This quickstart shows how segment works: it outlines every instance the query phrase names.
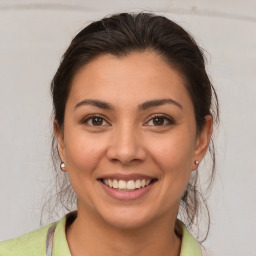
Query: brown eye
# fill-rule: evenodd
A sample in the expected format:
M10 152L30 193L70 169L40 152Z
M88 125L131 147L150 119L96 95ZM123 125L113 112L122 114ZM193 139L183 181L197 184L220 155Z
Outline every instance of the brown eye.
M99 117L95 117L93 118L92 119L92 125L97 126L98 126L102 125L103 121L103 119Z
M175 123L171 118L161 115L157 115L155 116L148 121L146 125L149 126L165 126L175 124Z
M105 120L105 119L100 116L98 116L92 115L94 116L90 116L83 120L82 123L87 125L90 126L96 127L97 126L107 126L108 124Z
M153 119L153 124L155 125L159 125L157 126L161 125L160 126L164 124L164 120L165 121L163 117L157 117Z

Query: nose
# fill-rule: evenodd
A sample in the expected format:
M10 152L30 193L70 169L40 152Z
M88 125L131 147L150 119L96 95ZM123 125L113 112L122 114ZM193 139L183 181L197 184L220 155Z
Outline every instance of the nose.
M118 162L122 164L123 165L128 165L134 162L140 162L145 160L147 155L145 147L144 147L142 138L139 133L139 132L134 129L130 126L126 125L123 125L123 126L116 129L111 138L108 149L107 150L107 156L110 161Z

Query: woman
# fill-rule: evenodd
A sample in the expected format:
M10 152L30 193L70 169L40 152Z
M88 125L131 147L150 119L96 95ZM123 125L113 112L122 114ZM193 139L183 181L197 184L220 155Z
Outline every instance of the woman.
M70 183L77 199L77 210L65 216L59 221L20 237L0 243L0 255L130 255L151 255L176 256L201 255L200 245L188 231L184 222L190 227L198 220L199 202L197 187L197 170L208 149L212 134L212 126L218 119L218 108L216 95L205 70L203 55L190 35L179 26L166 18L147 13L131 14L123 13L92 23L81 31L73 40L65 53L51 84L54 109L54 128L61 170L68 175ZM178 211L182 218L183 222L177 219Z

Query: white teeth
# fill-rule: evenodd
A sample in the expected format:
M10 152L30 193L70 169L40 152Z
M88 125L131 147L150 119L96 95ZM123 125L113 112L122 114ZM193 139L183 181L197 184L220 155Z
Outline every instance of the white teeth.
M118 186L118 181L117 180L113 180L113 188L117 188L116 189L120 186Z
M133 180L129 180L127 183L127 189L131 189L134 190L135 188L135 182Z
M125 181L123 180L119 180L113 179L115 180L107 179L103 179L103 183L110 187L115 188L113 189L126 190L133 190L137 189L142 188L149 185L151 182L151 180L147 179L141 179L143 180L138 179L134 181L134 180Z
M126 187L126 181L122 180L119 180L119 185L118 183L119 187L117 188L122 189L126 189L127 185Z
M140 188L141 186L141 180L136 180L135 184L135 188Z
M112 180L108 179L108 185L109 187L113 187L113 183Z

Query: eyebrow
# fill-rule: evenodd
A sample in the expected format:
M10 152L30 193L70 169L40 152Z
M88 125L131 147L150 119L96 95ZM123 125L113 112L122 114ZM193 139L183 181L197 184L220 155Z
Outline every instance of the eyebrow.
M168 98L166 99L159 99L147 101L139 105L138 106L138 110L141 111L145 110L152 107L160 106L166 104L172 104L182 109L182 105L173 99ZM89 105L97 107L103 109L109 110L113 110L115 109L113 105L109 103L100 100L92 99L87 99L83 100L77 104L76 105L74 109L84 105Z
M84 99L86 100L83 100L77 104L76 105L74 109L75 109L81 106L85 105L89 105L97 107L102 109L113 110L114 110L114 108L111 104L104 102L100 100L88 99Z
M172 99L168 98L169 99L161 99L151 100L143 103L138 106L138 109L141 111L145 110L152 107L159 106L166 104L172 104L180 108L181 109L182 109L182 105L176 101Z

